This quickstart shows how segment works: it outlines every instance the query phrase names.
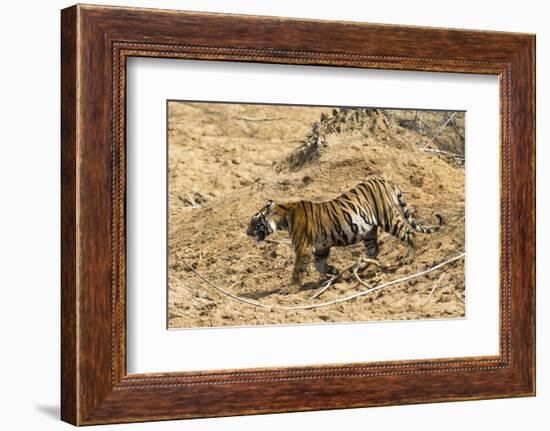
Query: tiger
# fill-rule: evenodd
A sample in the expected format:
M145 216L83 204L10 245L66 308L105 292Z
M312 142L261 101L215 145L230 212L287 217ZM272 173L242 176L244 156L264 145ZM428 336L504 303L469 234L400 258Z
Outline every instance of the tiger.
M331 246L347 246L363 241L367 257L373 259L379 255L378 232L382 229L408 245L407 262L412 260L415 247L415 232L429 234L438 231L445 222L440 214L434 214L438 221L438 225L431 227L420 226L412 217L400 189L386 178L371 177L365 179L350 190L331 200L315 202L305 200L277 203L269 199L265 206L252 216L246 231L247 235L258 242L264 241L266 237L275 232L284 230L288 232L294 249L295 259L290 288L295 291L300 290L305 273L313 255L316 270L326 276L339 276L339 270L328 263Z

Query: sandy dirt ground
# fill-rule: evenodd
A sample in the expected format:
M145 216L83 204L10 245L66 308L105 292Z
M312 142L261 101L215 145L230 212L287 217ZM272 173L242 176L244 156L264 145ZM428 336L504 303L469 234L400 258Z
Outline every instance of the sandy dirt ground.
M259 301L263 304L290 306L322 303L366 290L350 273L317 298L310 299L325 280L311 265L305 278L306 284L298 293L288 294L294 257L286 232L278 232L269 237L282 242L256 243L244 234L251 216L269 200L284 201L307 199L319 201L331 199L348 190L370 175L383 176L400 187L415 219L430 225L435 224L434 213L442 213L446 223L440 231L430 235L418 234L414 261L405 265L400 259L407 254L407 247L388 234L379 233L380 262L389 268L385 270L370 268L361 275L366 285L373 286L423 271L464 251L464 167L463 163L465 114L433 111L371 110L367 122L344 121L340 127L325 135L325 142L318 158L299 166L290 165L289 157L304 146L303 142L322 115L333 116L333 108L170 102L168 127L169 163L169 192L168 327L175 328L236 326L385 320L461 318L465 316L465 293L464 260L460 259L430 273L346 302L305 310L265 309L236 301L220 293L200 278L186 263L212 283L240 297ZM330 263L341 270L364 255L363 244L332 249Z

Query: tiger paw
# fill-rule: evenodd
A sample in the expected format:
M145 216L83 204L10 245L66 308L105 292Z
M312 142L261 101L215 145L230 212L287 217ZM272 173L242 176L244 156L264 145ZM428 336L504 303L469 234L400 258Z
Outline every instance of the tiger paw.
M289 288L286 293L287 294L292 294L297 293L301 290L302 284L301 279L300 279L293 277Z
M369 258L373 258L373 259L377 257L379 253L379 248L378 244L374 243L366 247L366 253Z
M336 267L329 265L328 265L326 270L326 274L332 276L337 276L341 273L340 272Z

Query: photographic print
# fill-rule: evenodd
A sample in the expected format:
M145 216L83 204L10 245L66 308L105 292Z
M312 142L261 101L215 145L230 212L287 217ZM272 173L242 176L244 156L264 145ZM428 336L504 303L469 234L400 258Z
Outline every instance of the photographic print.
M179 101L167 101L168 191L168 329L188 328L465 318L465 272L465 112L429 110Z

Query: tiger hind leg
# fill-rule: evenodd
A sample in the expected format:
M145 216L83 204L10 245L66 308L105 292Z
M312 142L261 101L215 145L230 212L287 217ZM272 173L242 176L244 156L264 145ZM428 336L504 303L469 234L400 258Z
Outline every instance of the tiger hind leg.
M408 247L408 251L406 259L409 261L412 261L414 257L415 247L415 238L414 233L410 233L408 236L407 243Z
M414 260L415 246L415 232L411 230L413 229L409 229L404 231L402 238L399 238L403 241L407 243L408 250L407 255L403 258L403 263L410 263Z
M327 263L330 252L330 247L325 249L317 250L314 251L314 260L315 266L318 272L322 274L335 276L339 274L338 269L332 266Z
M376 258L379 253L379 246L377 236L377 227L374 227L367 235L363 241L365 246L367 257L372 258Z
M402 259L403 263L410 263L413 261L415 249L415 232L407 222L400 216L395 223L391 232L392 235L401 241L407 244L408 250L407 255Z

